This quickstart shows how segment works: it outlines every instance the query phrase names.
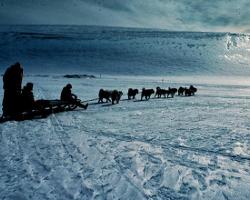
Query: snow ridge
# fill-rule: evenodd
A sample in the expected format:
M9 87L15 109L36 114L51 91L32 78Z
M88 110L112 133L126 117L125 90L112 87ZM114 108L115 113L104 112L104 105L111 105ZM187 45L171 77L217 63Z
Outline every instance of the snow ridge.
M27 73L78 73L132 75L215 75L246 75L250 74L249 64L250 64L249 52L250 46L250 36L243 34L219 33L172 32L162 30L146 29L120 28L90 26L0 26L0 43L2 48L0 50L0 65L2 71L12 63L18 60L24 64Z

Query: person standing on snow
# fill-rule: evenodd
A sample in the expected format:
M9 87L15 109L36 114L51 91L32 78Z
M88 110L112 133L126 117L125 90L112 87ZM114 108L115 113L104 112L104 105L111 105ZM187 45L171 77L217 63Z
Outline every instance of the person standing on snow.
M22 83L23 73L23 69L20 63L18 62L6 69L6 71L3 76L3 83L4 95L2 104L3 116L6 117L16 117L21 111L20 99L21 93Z

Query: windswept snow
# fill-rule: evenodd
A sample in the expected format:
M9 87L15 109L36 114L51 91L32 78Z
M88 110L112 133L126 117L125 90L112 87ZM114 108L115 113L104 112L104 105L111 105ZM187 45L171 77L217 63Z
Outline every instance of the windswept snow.
M131 101L123 100L117 105L91 103L87 111L81 110L56 114L43 119L20 122L8 122L0 125L0 199L182 199L211 199L226 200L243 199L248 200L250 196L250 142L249 138L250 131L249 118L250 82L240 78L233 78L233 82L229 82L229 76L223 83L223 78L211 79L192 77L165 77L161 78L129 77L104 77L100 79L68 79L56 77L31 77L25 77L25 81L32 81L35 85L34 91L37 99L42 98L51 99L58 98L62 88L69 80L73 85L73 91L83 99L91 99L96 98L100 88L109 89L122 89L125 94L128 87L140 88L145 87L149 88L175 86L188 86L193 82L198 88L198 95L191 97L176 97L172 99L152 99L148 101Z
M246 34L216 33L172 32L162 30L144 29L102 27L88 26L0 26L0 70L4 72L4 69L15 61L19 61L24 65L26 73L83 73L92 74L139 75L212 75L216 74L225 75L250 75L250 66L249 50L250 48L250 36Z

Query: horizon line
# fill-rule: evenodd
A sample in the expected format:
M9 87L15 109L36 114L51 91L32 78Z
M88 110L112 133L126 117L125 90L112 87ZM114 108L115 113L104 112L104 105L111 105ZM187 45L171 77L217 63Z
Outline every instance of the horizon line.
M226 31L228 32L216 31L197 31L179 30L171 30L166 28L144 27L123 26L107 25L97 25L79 24L0 24L0 28L2 26L80 26L93 27L97 27L114 28L131 29L144 29L153 31L153 30L157 31L156 30L164 32L178 32L195 33L214 33L231 34L242 34L249 35L250 33L250 32L232 32Z

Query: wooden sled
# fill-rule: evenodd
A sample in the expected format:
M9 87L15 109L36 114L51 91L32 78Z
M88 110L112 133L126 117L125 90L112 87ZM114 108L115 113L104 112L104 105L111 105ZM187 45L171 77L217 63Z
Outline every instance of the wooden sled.
M21 121L28 120L45 118L49 115L53 113L57 113L66 111L70 111L74 110L78 107L77 102L67 102L59 100L37 100L34 107L31 111L27 112L23 112L14 117L6 117L2 116L0 119L0 123L6 122L9 121Z

